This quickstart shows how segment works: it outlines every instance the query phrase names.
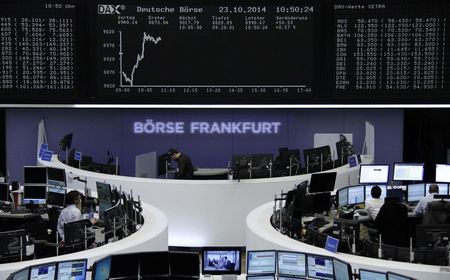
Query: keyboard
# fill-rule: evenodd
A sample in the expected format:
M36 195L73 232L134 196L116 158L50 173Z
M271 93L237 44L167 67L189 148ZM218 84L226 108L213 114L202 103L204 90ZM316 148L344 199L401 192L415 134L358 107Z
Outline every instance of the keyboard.
M25 214L30 213L32 212L28 209L12 209L10 213L13 214Z

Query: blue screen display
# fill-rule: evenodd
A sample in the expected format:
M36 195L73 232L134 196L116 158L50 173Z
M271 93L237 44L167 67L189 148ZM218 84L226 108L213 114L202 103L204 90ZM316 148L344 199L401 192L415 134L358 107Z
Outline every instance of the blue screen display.
M95 277L94 280L108 280L109 278L111 266L111 258L109 257L107 258L106 258L97 262L95 266L94 277Z

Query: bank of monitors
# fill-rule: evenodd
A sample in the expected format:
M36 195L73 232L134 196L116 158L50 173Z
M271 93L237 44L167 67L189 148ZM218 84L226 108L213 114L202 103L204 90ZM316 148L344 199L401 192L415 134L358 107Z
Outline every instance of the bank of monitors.
M47 206L59 208L61 208L61 209L65 207L65 199L67 190L64 188L55 187L51 187L49 186L47 190Z
M155 279L158 277L169 277L170 273L170 259L169 252L144 252L140 254L140 262L139 271L140 271L139 275L145 279L154 277Z
M373 164L369 165L365 164L360 165L359 182L361 184L387 184L389 179L389 165L377 164Z
M306 277L306 254L304 253L297 252L277 251L278 273L279 276L301 278Z
M424 164L422 163L395 163L394 165L393 178L394 181L423 181L424 171Z
M220 275L225 274L234 274L238 275L241 274L241 261L240 257L241 253L241 247L205 247L202 251L202 274Z
M9 194L9 185L6 183L0 183L0 201L2 201L6 202L11 200Z
M194 252L170 252L170 277L179 277L191 279L198 279L200 275L200 262L198 253ZM224 259L224 266L229 267L236 266L233 264L228 260ZM231 259L232 254L228 255ZM142 266L146 264L141 263ZM240 269L240 263L239 266ZM233 274L233 272L230 273Z
M30 204L41 205L46 204L47 186L45 185L24 185L23 194L23 204Z
M47 167L39 166L24 166L24 185L29 184L47 184Z
M362 280L387 280L386 275L384 272L371 271L371 270L360 269L359 272L359 279Z
M56 275L56 263L49 263L45 264L42 264L30 267L30 271L29 280L54 280Z
M420 201L426 194L425 188L425 184L421 183L417 184L411 184L407 185L407 201L410 203L412 203Z
M65 170L60 168L47 167L47 173L48 185L54 186L65 187L66 187L66 177Z
M276 274L276 250L270 250L266 251L247 251L247 275L253 275Z
M125 254L115 255L111 256L111 262L109 275L109 279L136 279L139 271L139 253L133 253L129 254ZM146 264L149 265L151 264Z
M329 192L334 190L337 172L328 172L326 173L317 173L311 174L309 189L310 194L311 193L322 192Z
M307 257L307 273L309 278L316 279L334 280L333 259L329 257L317 255L308 254Z
M450 183L450 164L436 164L435 175L435 181L441 183Z
M347 263L337 259L333 259L333 268L335 279L344 280L351 280L353 279L352 272L350 264Z
M275 280L275 275L273 274L271 275L248 275L246 276L246 280ZM282 277L280 276L276 279L279 280L290 280L290 278Z
M86 278L87 261L86 259L82 259L80 260L73 260L61 262L58 262L57 271L57 276L56 280L85 280Z

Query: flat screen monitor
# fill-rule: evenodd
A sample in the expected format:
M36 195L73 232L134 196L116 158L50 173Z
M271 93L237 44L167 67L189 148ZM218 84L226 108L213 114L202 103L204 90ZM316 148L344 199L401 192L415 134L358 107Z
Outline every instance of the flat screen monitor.
M47 167L47 174L48 184L51 185L55 186L66 187L66 178L65 169L49 167Z
M337 192L337 201L338 207L342 207L348 205L348 187L340 189Z
M130 254L111 255L111 261L110 278L128 279L125 277L137 277L139 270L139 253Z
M205 247L202 251L202 274L220 275L223 274L235 274L237 275L241 274L241 261L240 257L241 253L241 248L237 247Z
M360 166L359 179L359 183L362 184L387 184L389 179L389 165L373 165L362 164Z
M395 273L391 272L388 271L387 274L387 280L415 280L415 279L410 277Z
M9 194L9 185L6 183L0 183L0 201L9 201L11 200Z
M306 253L293 252L283 251L277 251L278 271L278 275L282 276L293 277L306 277Z
M300 152L298 149L294 149L292 150L282 150L280 154L282 163L284 168L286 168L290 166L291 165L300 165Z
M39 166L24 166L24 184L47 184L47 167Z
M42 205L46 203L47 186L43 185L25 185L23 191L23 203L26 204L33 204Z
M56 263L47 263L49 264L44 264L33 266L30 269L30 275L29 279L32 280L54 280L56 275Z
M411 203L412 202L417 202L425 196L425 184L421 183L419 184L411 184L407 185L407 201Z
M398 188L399 189L391 189L387 190L387 193L386 198L395 198L396 199L400 202L402 202L404 199L404 194L402 189ZM385 203L386 201L386 199L385 198Z
M68 133L70 134L67 134L61 139L59 143L61 152L62 151L66 151L66 150L71 148L72 139L73 137L73 133Z
M394 169L393 180L396 181L423 181L424 169L424 164L422 163L395 163L394 165Z
M444 183L437 183L437 184L439 188L439 195L448 195L449 193L449 188L448 184ZM428 194L428 190L430 185L431 185L431 183L427 183L426 185L426 189L425 190L426 194Z
M348 188L348 204L359 204L364 202L365 200L365 186L361 185L359 186L353 186Z
M106 202L112 203L111 186L110 184L100 182L96 182L97 194L98 200Z
M311 174L311 176L309 190L310 193L320 192L324 192L333 191L334 189L336 178L337 173L335 172L328 172L326 173L317 173Z
M268 169L271 161L273 164L273 154L253 154L252 157L252 167L257 167L263 169Z
M87 261L86 259L82 259L80 260L75 260L58 262L57 278L55 279L60 280L86 280Z
M328 146L324 146L311 149L303 150L304 160L306 168L309 173L316 172L329 169L333 167L332 163L332 159L330 146L326 145Z
M92 278L94 280L107 280L110 278L111 262L111 257L109 256L95 262L93 267Z
M145 252L140 254L140 266L139 268L140 272L139 274L143 277L165 277L170 275L170 259L169 252Z
M340 260L334 258L333 261L333 267L335 278L335 279L344 280L352 280L353 278L352 274L351 265L347 263Z
M29 280L29 273L30 271L29 267L28 267L18 271L17 271L11 274L10 275L8 279L11 280Z
M436 164L435 175L435 181L441 183L450 183L450 164Z
M307 254L307 265L308 277L314 279L327 279L332 280L334 279L333 262L332 258L324 256Z
M254 275L250 276L248 275L246 276L246 280L275 280L275 275L273 274L271 275ZM289 280L287 279L280 279L283 277L278 277L278 280Z
M315 193L313 196L313 211L316 213L320 213L329 211L331 206L331 194L330 192L327 192L323 193Z
M359 272L359 279L362 280L387 280L386 275L384 272L371 271L369 270L360 269Z
M170 252L170 269L171 277L176 277L191 278L198 279L200 275L200 261L198 253L194 252ZM230 262L226 262L228 259L224 259L224 266L231 266Z
M49 186L47 190L47 206L55 207L60 208L64 208L65 206L65 199L67 190L64 188L55 187L51 187Z
M276 250L271 250L269 251L247 251L247 275L268 274L276 274Z
M376 185L366 185L365 188L365 198L366 200L372 198L371 191L372 187ZM381 189L382 192L381 193L380 199L384 199L386 197L387 191L387 186L385 185L378 185Z

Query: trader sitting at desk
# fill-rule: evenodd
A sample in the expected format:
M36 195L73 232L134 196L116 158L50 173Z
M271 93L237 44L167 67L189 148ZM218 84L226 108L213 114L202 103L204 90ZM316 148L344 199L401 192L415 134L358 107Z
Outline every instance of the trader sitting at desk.
M380 210L384 203L384 199L380 199L382 192L381 188L377 185L376 185L371 188L371 194L372 198L367 199L365 202L365 209L367 210L369 217L373 220L375 220Z
M420 200L416 206L414 212L418 215L422 215L427 207L428 203L434 200L434 196L437 194L439 194L439 186L436 184L430 184L429 187L429 191L428 189L429 194L421 199Z
M175 149L171 148L170 150L169 148L168 154L171 158L172 159L178 162L178 168L179 170L175 177L175 179L192 179L193 177L194 168L192 164L191 159L186 155L181 153Z
M69 192L66 196L66 206L61 212L58 219L57 230L61 241L60 245L64 245L64 224L84 219L81 211L81 193L75 190ZM91 223L96 223L96 219L91 219Z

